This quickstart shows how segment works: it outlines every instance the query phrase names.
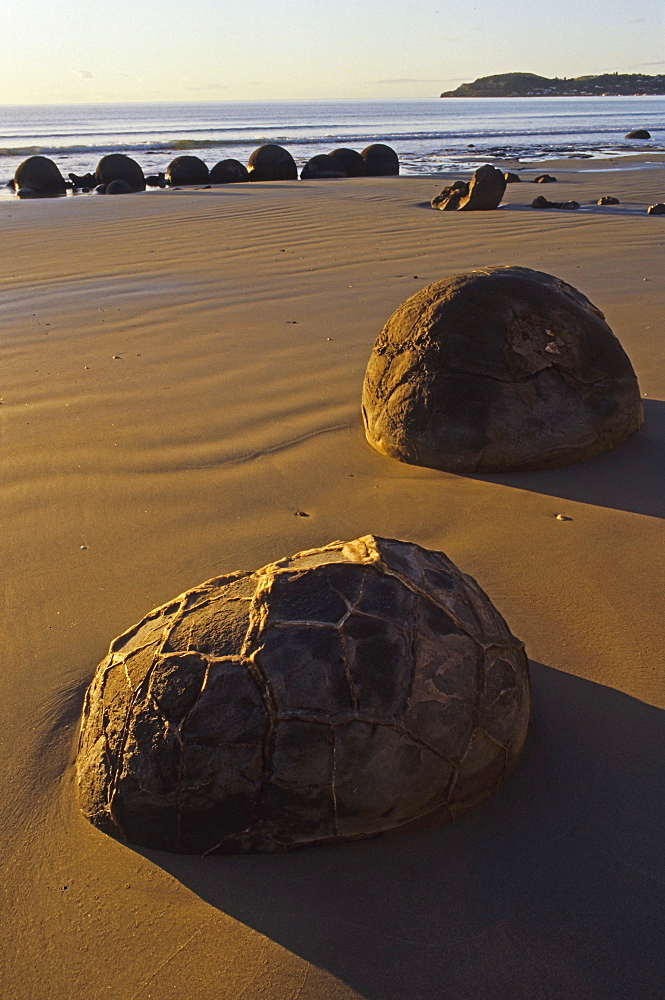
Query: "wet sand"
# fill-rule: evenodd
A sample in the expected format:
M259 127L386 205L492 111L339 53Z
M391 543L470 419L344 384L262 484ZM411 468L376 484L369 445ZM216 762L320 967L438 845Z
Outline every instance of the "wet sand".
M463 214L433 212L427 204L446 179L412 178L244 185L206 190L0 203L4 266L0 278L2 373L3 624L1 638L3 907L0 975L2 1000L139 1000L174 997L184 1000L342 1000L617 1000L662 998L664 977L665 682L662 601L665 495L664 259L665 219L644 214L648 205L665 199L665 168L636 160L632 170L604 173L587 161L525 166L522 177L554 172L557 185L510 184L501 211ZM217 573L257 567L291 552L372 532L443 549L487 591L531 656L535 711L523 759L500 795L451 827L429 825L386 838L271 857L189 858L132 849L98 832L78 815L73 777L76 730L84 691L112 639L154 607ZM555 274L573 284L601 308L632 360L645 399L645 428L615 451L567 469L472 478L410 467L378 455L365 443L359 412L361 383L370 348L388 315L412 292L456 270L514 263ZM539 195L583 203L577 212L530 210ZM622 200L616 209L586 204L603 194Z

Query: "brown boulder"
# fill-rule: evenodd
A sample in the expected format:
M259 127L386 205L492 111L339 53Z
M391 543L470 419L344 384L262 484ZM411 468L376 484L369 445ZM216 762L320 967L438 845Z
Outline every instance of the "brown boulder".
M557 202L551 201L542 196L539 196L531 202L531 207L537 209L559 209L572 210L579 209L580 205L577 201Z
M340 147L333 150L330 155L338 161L346 172L347 177L367 176L367 167L365 161L362 156L358 151L344 147Z
M169 186L191 186L209 183L209 171L205 162L195 155L182 155L173 159L167 168L165 174Z
M616 205L620 204L620 200L618 198L611 196L603 196L598 199L597 204L600 205Z
M399 161L397 153L390 147L381 143L376 143L368 146L362 150L360 154L365 163L368 176L394 176L399 174Z
M647 214L652 215L661 215L665 214L665 204L661 203L657 203L650 206L647 210Z
M227 158L214 165L209 174L209 180L211 184L243 183L249 181L249 175L246 167L239 160L232 158Z
M146 184L144 174L140 165L130 157L124 154L108 154L100 159L95 172L96 184L107 185L116 180L124 181L135 192L145 190Z
M343 178L348 176L341 162L336 158L329 154L318 154L313 157L303 166L300 176L301 180L316 179L320 179Z
M631 363L600 312L584 295L554 276L520 267L492 267L451 276L428 286L402 304L385 325L370 356L363 388L362 411L367 439L378 451L408 463L460 473L483 473L555 467L586 459L619 445L641 426L643 418L639 388Z
M504 172L504 177L506 184L513 183L521 182L521 179L519 175L513 172Z
M13 185L20 198L55 197L66 194L67 184L55 162L48 158L40 155L36 155L28 158L21 163L15 172Z
M252 152L248 161L247 167L250 181L269 181L298 180L298 171L295 161L290 153L282 147L276 144L265 144Z
M311 844L372 836L436 811L442 823L469 811L496 791L517 760L526 736L530 704L528 664L523 648L482 589L443 554L403 541L366 536L299 553L255 571L214 578L158 609L113 642L86 695L77 760L80 807L87 818L106 833L139 846L186 853L274 852Z

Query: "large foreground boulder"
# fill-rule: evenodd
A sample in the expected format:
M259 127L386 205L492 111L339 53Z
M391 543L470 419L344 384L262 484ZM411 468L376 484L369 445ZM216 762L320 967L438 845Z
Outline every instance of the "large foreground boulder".
M252 152L248 161L247 167L251 181L269 181L298 180L298 171L295 161L287 150L276 144L265 144Z
M210 171L209 176L209 180L211 184L215 184L240 183L249 181L249 175L246 167L239 160L232 158L227 158L214 165Z
M125 182L133 192L145 190L146 185L145 178L142 168L135 160L124 154L108 154L100 159L95 172L96 184L108 185L117 180Z
M28 158L21 163L16 170L14 177L13 185L17 193L23 197L56 197L66 194L67 184L56 163L45 156L36 155Z
M618 446L642 425L643 415L639 389L631 363L598 309L580 292L554 276L522 267L493 267L450 276L434 283L404 302L386 323L375 344L367 367L361 405L367 439L378 451L407 463L463 473L542 469L580 461Z
M203 160L194 155L182 155L175 158L168 166L165 173L167 182L171 186L190 186L209 183L209 169Z
M370 145L362 150L360 154L364 161L366 166L367 175L372 176L394 176L399 174L399 159L397 153L390 147L381 143L376 143Z
M111 835L140 846L189 853L279 851L308 844L371 836L438 810L442 820L454 819L492 795L515 764L526 735L531 700L525 652L483 590L444 555L405 542L367 536L296 554L251 573L235 573L210 580L155 611L112 643L107 658L99 665L85 700L77 762L81 809L93 824Z

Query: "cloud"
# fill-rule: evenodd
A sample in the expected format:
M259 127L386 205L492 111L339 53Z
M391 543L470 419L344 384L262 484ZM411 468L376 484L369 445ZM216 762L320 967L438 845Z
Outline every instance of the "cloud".
M80 79L94 79L93 73L88 70L84 69L80 69L75 72L75 75Z
M224 90L229 89L228 86L217 83L208 83L210 84L201 85L197 86L191 85L187 87L187 90L191 92L206 92L211 91Z

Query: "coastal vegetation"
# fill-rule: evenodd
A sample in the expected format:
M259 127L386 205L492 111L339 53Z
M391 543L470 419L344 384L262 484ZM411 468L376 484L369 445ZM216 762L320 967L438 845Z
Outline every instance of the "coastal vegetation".
M578 96L665 95L665 75L623 74L619 73L583 76L574 78L549 78L530 73L515 72L481 77L473 82L460 85L456 90L441 93L439 97L495 97Z

